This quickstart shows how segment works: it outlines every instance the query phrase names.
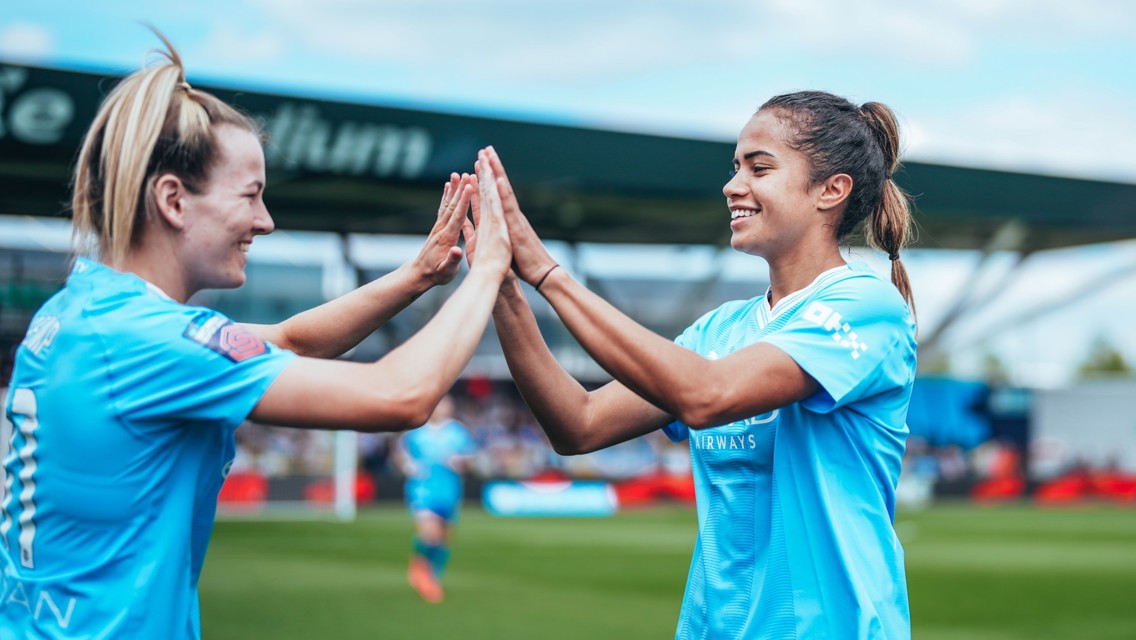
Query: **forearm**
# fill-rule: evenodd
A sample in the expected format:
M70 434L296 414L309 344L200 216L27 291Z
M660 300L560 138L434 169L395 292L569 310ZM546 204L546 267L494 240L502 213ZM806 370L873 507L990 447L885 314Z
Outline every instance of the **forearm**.
M276 325L263 328L273 333L268 338L280 346L309 357L335 358L354 347L404 309L432 286L428 278L414 269L409 261L395 271L315 308L300 313Z
M560 366L546 345L518 283L514 283L502 291L494 308L493 317L499 340L512 377L525 401L557 450L567 449L590 428L588 412L588 392Z
M488 321L502 277L475 267L432 319L411 338L381 359L376 365L387 369L401 372L399 384L409 393L422 399L428 411L422 417L422 423L429 417L429 413L441 398L452 386L471 358L483 334Z
M641 326L597 295L576 282L561 268L549 275L541 290L568 329L590 355L610 374L641 397L685 422L701 412L710 399L708 389L713 389L709 362L698 354L681 347Z

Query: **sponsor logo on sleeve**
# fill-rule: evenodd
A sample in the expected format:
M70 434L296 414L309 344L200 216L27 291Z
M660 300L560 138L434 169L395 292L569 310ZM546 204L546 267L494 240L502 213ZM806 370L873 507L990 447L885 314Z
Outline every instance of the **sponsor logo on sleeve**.
M49 315L45 316L37 316L31 324L24 339L21 344L36 356L41 356L52 345L60 330L61 326L60 320L54 316Z
M222 316L215 314L204 313L194 317L183 333L183 337L209 348L233 362L239 363L254 357L267 353L267 346L259 337Z
M859 340L857 334L849 324L843 321L841 314L821 302L813 302L804 313L805 319L828 330L834 342L849 350L851 357L857 359L868 350L868 346Z

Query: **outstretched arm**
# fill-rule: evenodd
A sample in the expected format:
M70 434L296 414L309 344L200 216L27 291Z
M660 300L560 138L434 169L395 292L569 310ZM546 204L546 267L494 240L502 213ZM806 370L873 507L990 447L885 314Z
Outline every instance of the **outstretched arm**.
M712 362L651 332L575 281L550 256L522 213L497 154L490 147L478 159L493 170L514 250L514 266L520 277L531 284L539 284L539 292L548 300L569 330L596 361L617 380L633 392L694 428L705 428L756 415L803 399L819 390L819 385L786 353L768 344L759 343Z
M469 207L469 192L466 187L471 184L471 177L454 173L445 186L436 222L417 257L387 275L315 308L305 311L275 325L243 325L265 340L303 356L334 359L354 347L433 286L449 283L455 276L461 263L462 251L458 244L462 223Z
M518 283L514 281L509 287L503 287L493 312L496 329L511 374L519 390L558 453L567 454L585 453L610 446L656 430L673 421L671 415L639 396L616 380L590 393L565 371L555 359L543 339L530 308Z
M673 420L669 414L636 395L618 381L589 392L561 367L546 345L516 277L511 273L505 277L493 313L497 334L514 382L558 453L566 455L584 453L604 448L661 428ZM477 234L474 225L467 220L463 232L467 240L467 257L472 260L476 254ZM481 204L475 195L472 205L474 223L479 220Z
M311 428L343 428L371 431L404 430L423 424L469 361L482 335L498 291L511 262L511 248L504 221L499 212L483 216L479 255L462 284L426 326L404 343L376 362L368 364L306 358L300 358L288 365L269 388L252 413L252 419L268 423ZM466 184L464 198L469 198L473 187Z

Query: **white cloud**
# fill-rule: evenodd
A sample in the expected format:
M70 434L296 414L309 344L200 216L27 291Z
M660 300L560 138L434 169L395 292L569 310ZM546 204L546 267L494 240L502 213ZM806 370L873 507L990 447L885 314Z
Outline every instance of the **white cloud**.
M203 64L218 63L229 65L278 60L286 50L286 43L284 35L278 32L269 32L263 31L251 34L249 29L239 29L228 22L219 22L204 41L193 48L201 53L189 57L195 61Z
M400 62L412 68L451 63L461 73L516 75L529 79L542 77L603 79L625 73L705 63L765 62L792 51L808 50L811 54L884 55L898 62L958 64L972 57L975 45L961 21L951 19L947 9L877 0L855 3L836 3L823 0L725 0L697 4L648 2L635 0L620 3L586 0L565 7L504 1L473 4L441 2L390 2L366 3L355 0L328 0L318 5L301 0L251 0L267 20L287 30L290 41L314 51L354 56L373 61Z
M1136 139L1136 89L1131 80L1077 72L1080 59L1098 69L1123 68L1128 34L1136 32L1136 4L1098 0L933 0L915 3L892 0L709 0L699 4L676 0L579 0L570 4L507 0L323 0L245 0L226 21L217 20L205 41L186 47L191 69L218 75L254 70L257 78L433 104L442 108L521 113L618 129L730 140L755 107L771 94L806 88L829 89L855 99L881 99L905 118L907 149L914 160L1136 180L1136 158L1122 142ZM1059 51L1070 39L1096 39L1115 56L1111 60L1081 46L1078 60L1062 66ZM998 66L1006 51L1059 52L1037 60ZM947 86L959 90L945 107L919 95L922 88L943 96ZM1057 85L1071 81L1088 85L1077 89ZM1020 93L1006 96L1004 87L1012 84ZM1055 64L1052 75L1033 72Z
M15 22L0 28L0 57L15 61L32 62L46 60L53 52L55 45L52 35L47 29L37 24L26 22Z
M313 52L354 57L366 61L399 64L412 69L451 66L454 73L483 77L511 77L530 80L534 78L580 80L603 78L637 70L653 70L687 56L701 56L700 42L689 48L682 46L690 37L682 12L631 11L616 5L601 6L587 2L567 8L503 2L476 5L441 3L362 3L351 0L330 0L318 6L299 0L252 0L265 12L264 18L279 25L294 43Z
M1065 0L951 0L944 5L960 19L974 26L1012 37L1023 32L1042 33L1059 33L1071 38L1096 39L1108 35L1118 35L1129 37L1136 28L1136 4L1111 0L1082 0L1078 2L1069 2Z
M886 0L865 0L857 2L833 2L826 0L767 0L761 4L761 18L766 19L776 30L776 40L781 47L807 45L812 51L847 56L881 56L899 63L922 63L953 65L966 62L973 56L976 45L971 34L950 10L936 3L905 3Z
M1136 157L1132 153L1132 141L1136 139L1136 100L1100 95L1091 97L1075 94L1064 96L1056 95L1041 99L1035 96L1010 96L987 101L976 100L951 112L912 116L907 130L909 155L914 158L964 165L1114 179L1132 182L1136 181Z

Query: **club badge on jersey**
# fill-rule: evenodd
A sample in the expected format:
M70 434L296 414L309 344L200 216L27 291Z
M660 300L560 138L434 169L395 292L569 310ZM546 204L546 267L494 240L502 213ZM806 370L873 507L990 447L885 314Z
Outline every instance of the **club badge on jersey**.
M183 333L183 337L206 347L236 363L267 353L267 346L259 337L223 316L212 312L202 312L193 318Z

